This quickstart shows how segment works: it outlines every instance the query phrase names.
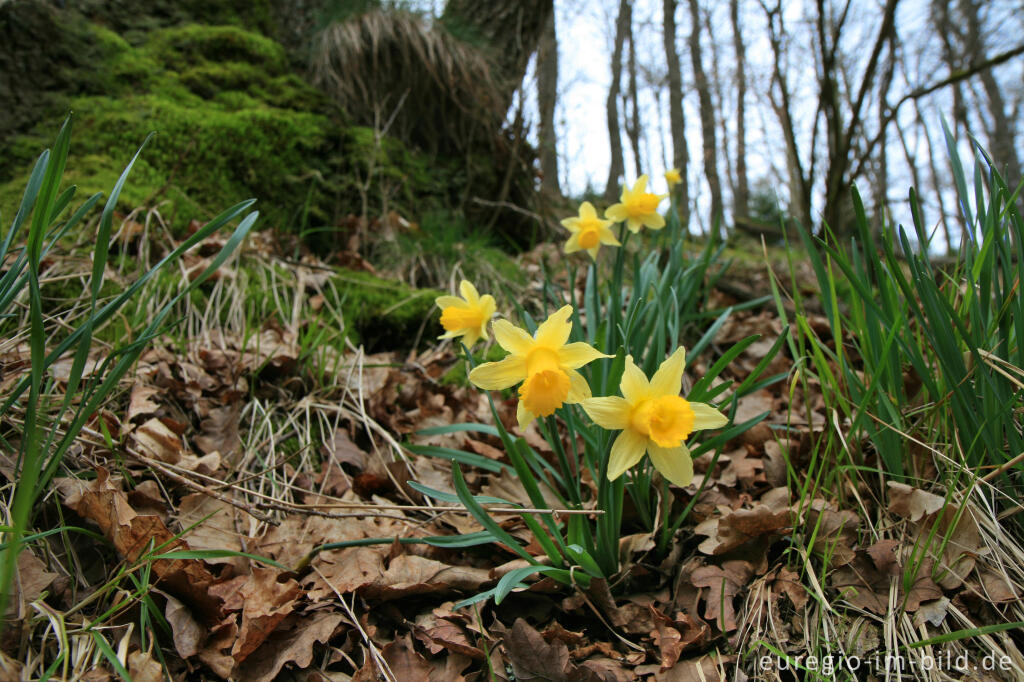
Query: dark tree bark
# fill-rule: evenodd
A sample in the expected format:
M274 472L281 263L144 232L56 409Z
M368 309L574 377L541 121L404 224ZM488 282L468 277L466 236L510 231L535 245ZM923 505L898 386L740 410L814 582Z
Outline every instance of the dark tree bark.
M745 99L746 95L745 48L739 18L739 0L730 0L730 20L732 25L734 56L736 63L736 145L735 177L733 204L735 214L743 216L749 215L749 188L746 161L746 146Z
M615 201L620 193L622 177L624 173L624 163L618 109L618 102L621 90L622 54L628 27L631 23L631 7L630 0L620 0L614 43L611 67L611 82L606 104L606 120L609 137L611 157L608 177L603 197L610 202Z
M691 55L696 90L698 94L703 141L704 169L711 197L711 225L718 221L719 229L718 237L722 237L723 200L717 165L717 146L713 104L708 80L704 70L701 49L701 30L700 11L697 0L689 0L689 5L691 20L691 30L688 43Z
M553 10L553 0L517 0L513 2L506 0L447 0L441 21L452 34L483 45L495 68L495 74L505 93L505 110L510 106L515 92L521 83L530 59L537 48L546 23Z
M676 191L681 223L688 232L689 214L688 153L685 130L680 59L676 44L676 24L675 20L676 0L663 0L663 36L668 72L668 89L670 124L673 148L673 165L680 170L681 181Z
M641 127L639 111L636 54L632 16L628 28L628 58L627 62L628 80L628 107L624 105L624 110L629 112L626 121L626 131L634 158L635 176L638 177L644 173L641 155Z
M555 125L555 114L558 90L558 47L554 12L549 17L540 41L537 64L538 84L538 101L540 121L539 130L539 150L542 179L542 188L557 195L560 194L558 167L557 137Z

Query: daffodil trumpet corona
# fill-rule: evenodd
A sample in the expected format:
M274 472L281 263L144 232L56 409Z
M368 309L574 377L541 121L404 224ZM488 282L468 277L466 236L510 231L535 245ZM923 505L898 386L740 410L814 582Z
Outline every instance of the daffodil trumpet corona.
M686 351L681 347L663 362L650 380L634 362L632 356L627 356L620 386L621 396L590 398L582 401L581 406L594 422L605 429L621 431L612 446L607 469L608 480L614 480L641 461L644 455L648 454L654 467L668 480L679 486L687 486L693 480L693 461L685 442L693 431L722 427L728 422L727 418L711 405L689 401L680 396Z
M509 355L501 361L481 364L470 372L469 379L474 385L485 390L501 390L520 384L517 417L520 429L524 429L536 416L549 416L565 403L577 403L592 396L590 387L578 369L596 359L609 357L583 342L568 343L572 326L569 320L573 311L572 306L566 305L549 316L537 329L533 336L505 320L497 320L491 325L496 341Z

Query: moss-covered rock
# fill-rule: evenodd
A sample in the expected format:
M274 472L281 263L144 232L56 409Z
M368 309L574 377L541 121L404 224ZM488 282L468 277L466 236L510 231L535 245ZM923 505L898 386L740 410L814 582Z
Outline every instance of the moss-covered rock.
M332 200L321 187L309 197L310 177L328 175L326 159L337 149L340 139L327 101L290 71L283 47L265 37L234 26L182 26L155 31L137 47L107 29L90 24L86 27L102 66L81 93L68 98L66 104L74 112L76 133L68 168L70 180L86 192L108 191L124 166L150 132L156 132L136 164L122 201L127 208L165 201L160 211L180 230L192 219L206 220L220 210L248 197L259 197L265 225L288 227L301 209L309 210L326 222ZM52 121L45 121L9 144L0 171L8 181L0 187L0 206L12 206L12 195L20 192L31 159L52 134Z
M370 351L413 347L419 337L420 341L433 338L442 332L435 311L434 300L441 292L429 289L413 289L402 283L377 277L366 272L342 271L332 277L332 286L325 289L325 293L336 298L328 303L341 309L352 340L360 342Z

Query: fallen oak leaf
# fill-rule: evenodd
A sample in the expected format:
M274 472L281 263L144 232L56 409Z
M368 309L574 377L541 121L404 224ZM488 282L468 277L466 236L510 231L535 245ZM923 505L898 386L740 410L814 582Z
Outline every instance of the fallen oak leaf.
M159 548L159 553L168 553L177 550L188 550L188 544L172 535L158 516L138 515L130 505L124 493L112 482L108 471L100 466L97 470L97 479L90 484L74 479L65 479L59 484L67 506L76 511L79 515L96 523L114 546L117 552L130 562L135 562L152 549ZM218 581L202 561L191 559L157 559L152 562L152 569L162 588L178 597L201 616L207 624L219 622L221 615L221 601L210 594L209 588Z
M239 591L243 604L241 626L238 637L233 646L231 654L236 661L241 662L257 649L284 618L293 610L293 606L301 591L298 584L293 578L283 583L277 582L281 572L276 569L254 566L252 575Z

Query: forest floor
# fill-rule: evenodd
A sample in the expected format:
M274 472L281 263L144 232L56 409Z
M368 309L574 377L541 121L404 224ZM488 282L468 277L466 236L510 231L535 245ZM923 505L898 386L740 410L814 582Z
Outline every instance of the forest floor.
M0 679L102 679L373 680L569 680L1024 679L1023 641L1008 624L1023 621L1024 549L992 507L982 485L946 495L930 486L935 469L916 469L916 485L888 482L871 465L871 443L844 443L866 466L843 469L830 485L807 485L838 465L820 458L819 439L846 436L843 419L796 379L800 364L784 348L769 370L790 377L741 400L737 421L768 412L768 419L727 445L713 465L710 453L697 459L694 484L672 491L681 507L700 495L668 550L661 553L627 501L617 579L571 590L541 578L503 599L454 610L454 602L489 588L523 561L502 545L455 548L400 543L397 539L473 533L482 527L459 506L425 498L409 481L453 493L451 460L422 453L464 452L463 469L471 491L533 506L509 465L500 440L483 429L451 432L437 426L492 423L487 397L466 382L462 362L449 343L422 343L418 349L375 352L323 343L325 331L310 328L326 302L331 267L308 254L290 260L266 233L258 233L200 297L187 299L178 322L152 343L130 376L91 418L64 460L52 492L36 509L32 541L19 557L16 593L3 634ZM725 379L741 382L782 333L784 323L774 302L732 314L705 355L688 366L685 387L723 347L755 333L762 336L731 364ZM710 298L718 309L771 292L771 278L792 285L783 252L750 242ZM30 370L28 341L0 341L0 396ZM518 435L514 392L495 402L501 421L547 459L556 457L534 426ZM74 283L89 265L72 249L48 256L48 276ZM254 320L243 305L255 282L262 282L271 311ZM500 526L526 544L533 538L518 513L509 513ZM538 269L540 258L559 258L557 249L545 247L519 257L521 269ZM134 277L131 257L112 263L111 281ZM217 248L200 246L182 268L184 278ZM316 552L320 545L369 538L395 540ZM806 323L824 339L830 336L828 320L811 314ZM910 444L907 457L921 460L925 445ZM64 380L58 362L50 377L58 388ZM126 235L126 254L140 248ZM75 311L73 296L59 305ZM110 349L100 341L95 359Z

